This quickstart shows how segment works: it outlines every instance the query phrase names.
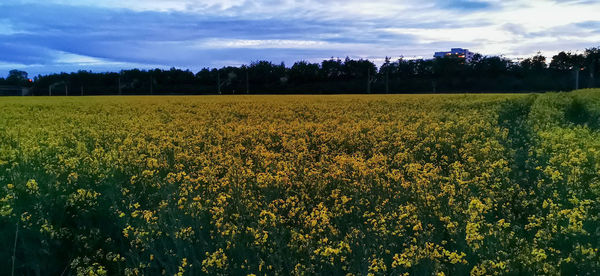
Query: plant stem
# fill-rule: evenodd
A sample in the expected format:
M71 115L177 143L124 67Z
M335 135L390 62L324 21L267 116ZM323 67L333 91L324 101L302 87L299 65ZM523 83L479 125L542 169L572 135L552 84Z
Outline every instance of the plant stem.
M15 263L16 257L16 251L18 235L19 227L19 226L17 221L16 228L14 244L12 260L12 267L11 276L14 276Z

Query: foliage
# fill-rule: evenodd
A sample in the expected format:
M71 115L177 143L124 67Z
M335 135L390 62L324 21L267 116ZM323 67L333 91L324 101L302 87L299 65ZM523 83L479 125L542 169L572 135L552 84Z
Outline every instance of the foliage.
M446 274L598 274L600 269L600 199L600 133L597 128L600 111L600 91L590 90L568 94L554 93L539 95L437 95L170 97L4 98L0 103L0 231L0 245L9 250L0 251L1 273L8 274L12 266L14 241L16 274L149 275L290 274Z
M136 95L159 94L319 94L346 93L399 93L500 92L567 91L574 89L577 76L580 81L580 87L600 87L600 81L596 76L600 74L600 50L596 48L588 48L583 54L561 52L550 59L538 54L517 63L501 56L482 56L477 53L471 61L453 56L433 59L417 59L411 60L402 58L393 61L387 57L379 69L372 61L362 59L356 60L347 58L343 60L331 58L320 63L312 63L305 61L296 62L291 67L266 61L258 61L238 67L230 66L219 68L204 68L195 74L191 71L172 68L168 70L157 69L149 70L132 69L114 73L94 73L86 71L45 75L36 77L34 83L25 82L26 72L13 70L7 80L0 79L0 85L12 85L33 86L31 90L34 95L50 95L49 87L53 87L52 95L96 95L119 94ZM575 74L576 70L581 70L581 74Z

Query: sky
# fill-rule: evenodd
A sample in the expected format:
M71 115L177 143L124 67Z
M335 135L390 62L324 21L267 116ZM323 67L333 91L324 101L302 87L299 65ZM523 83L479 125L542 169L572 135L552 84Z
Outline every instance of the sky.
M333 57L365 58L380 63L388 56L393 58L431 58L434 52L460 47L486 55L502 55L509 58L520 58L535 55L538 51L549 57L562 50L581 52L587 48L600 46L600 0L432 0L280 0L142 0L12 0L0 2L0 76L6 76L11 69L25 70L31 75L88 70L100 72L134 68L146 69L175 67L197 71L205 67L238 66L260 60L266 60L291 66L295 61L303 60L317 62Z

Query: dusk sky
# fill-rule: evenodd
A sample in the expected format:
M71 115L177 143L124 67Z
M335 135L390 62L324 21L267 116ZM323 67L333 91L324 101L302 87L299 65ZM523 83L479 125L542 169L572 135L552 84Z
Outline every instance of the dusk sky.
M0 2L0 76L6 76L11 68L29 71L30 76L65 71L90 70L99 72L133 68L151 69L177 67L197 71L204 67L237 66L259 60L268 60L276 63L285 62L288 67L298 60L317 62L332 57L368 58L379 64L385 56L413 58L417 57L430 58L435 51L448 50L452 47L462 47L486 55L503 55L510 58L531 56L539 51L550 57L560 50L576 51L600 45L600 1L564 1L538 0L500 1L441 0L433 1L409 0L311 0L291 1L259 0L255 1L209 0L14 0Z

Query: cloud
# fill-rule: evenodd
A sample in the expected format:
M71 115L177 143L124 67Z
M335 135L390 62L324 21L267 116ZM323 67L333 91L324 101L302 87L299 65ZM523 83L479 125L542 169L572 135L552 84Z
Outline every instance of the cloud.
M577 28L581 28L590 30L591 31L596 33L600 32L600 21L597 21L593 20L591 21L587 21L581 22L574 24Z
M378 60L386 56L415 56L430 57L433 52L453 47L464 47L488 55L501 54L528 55L540 50L573 50L560 47L590 47L599 40L600 24L595 11L600 10L600 4L595 1L518 0L512 1L488 0L436 0L432 1L410 0L295 0L150 0L142 1L126 0L47 0L42 3L36 0L14 0L0 4L0 63L20 66L41 71L59 68L93 68L118 70L128 65L145 68L179 66L193 69L208 66L237 65L260 59L289 63L300 59L316 61L331 57L367 57Z
M410 42L411 37L377 32L362 31L378 27L369 22L359 21L322 20L256 19L240 19L231 17L199 16L187 13L169 12L143 12L72 6L31 5L27 10L19 6L4 6L3 11L9 20L25 31L23 34L10 34L4 36L3 41L11 41L4 49L22 54L9 56L0 53L0 59L29 64L50 64L57 63L57 52L64 52L101 60L155 64L173 64L179 66L188 66L192 63L214 63L211 59L219 57L231 60L233 55L238 55L237 60L249 60L261 57L269 59L269 55L258 54L260 49L270 49L271 57L276 58L288 53L297 54L299 49L310 55L306 58L336 55L343 51L348 55L355 54L356 49L369 47L361 44L402 39L404 43ZM42 49L31 57L27 56L28 49ZM21 21L20 18L36 18L31 21ZM221 53L228 49L229 54ZM304 56L295 56L296 59Z
M484 10L489 9L493 7L493 4L490 2L481 1L459 0L441 0L443 1L438 1L438 5L439 5L445 8L448 8L460 10Z

